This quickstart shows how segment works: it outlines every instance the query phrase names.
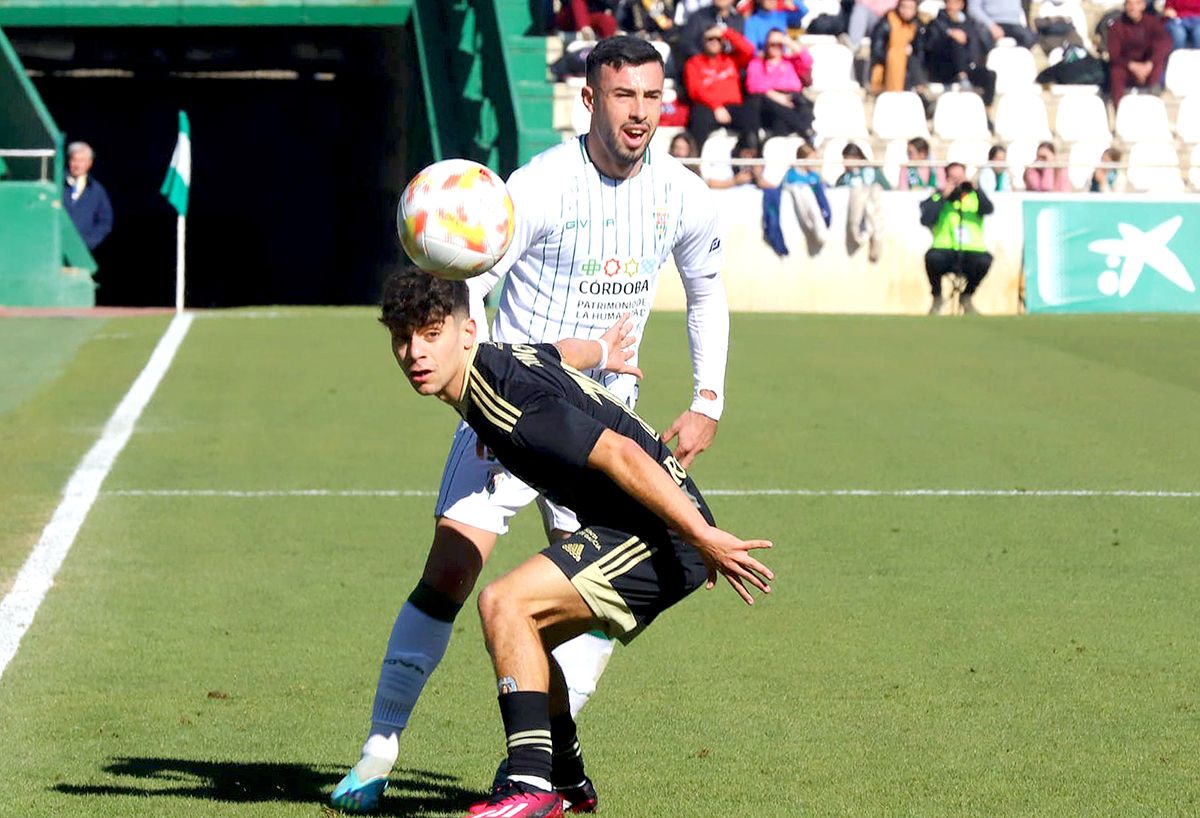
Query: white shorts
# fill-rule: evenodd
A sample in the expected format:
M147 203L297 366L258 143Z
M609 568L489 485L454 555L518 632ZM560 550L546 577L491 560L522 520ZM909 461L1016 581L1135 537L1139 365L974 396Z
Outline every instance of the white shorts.
M578 519L571 510L551 502L511 473L494 458L482 457L477 453L478 439L474 431L464 422L460 422L453 439L444 469L435 510L435 517L443 517L500 535L507 533L509 521L519 510L536 501L547 533L554 530L573 532L579 529ZM608 387L632 408L637 396L636 380L624 378Z

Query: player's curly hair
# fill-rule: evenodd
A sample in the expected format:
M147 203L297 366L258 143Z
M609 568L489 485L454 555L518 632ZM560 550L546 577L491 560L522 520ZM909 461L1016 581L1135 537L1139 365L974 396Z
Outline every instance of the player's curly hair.
M388 276L383 286L379 321L394 334L409 335L422 327L439 322L452 314L462 318L469 315L468 289L465 282L440 279L412 266L406 266Z

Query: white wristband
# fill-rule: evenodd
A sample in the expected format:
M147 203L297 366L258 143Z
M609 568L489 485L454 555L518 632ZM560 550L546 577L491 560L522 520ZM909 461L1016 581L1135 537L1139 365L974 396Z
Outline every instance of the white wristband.
M594 341L599 344L601 352L600 362L599 360L598 368L605 369L609 356L609 347L606 341L602 338L598 338Z

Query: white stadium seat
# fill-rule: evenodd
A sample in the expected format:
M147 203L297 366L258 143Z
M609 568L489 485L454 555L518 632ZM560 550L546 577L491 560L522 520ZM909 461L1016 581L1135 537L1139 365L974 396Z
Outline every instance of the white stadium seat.
M1183 99L1177 111L1175 132L1181 140L1188 144L1200 144L1200 95L1194 95Z
M591 124L591 114L586 108L582 100L582 97L579 91L575 91L572 104L571 117L571 126L573 131L577 134L589 133Z
M800 136L782 136L769 138L763 145L762 154L764 161L763 173L765 181L774 186L778 186L782 181L788 170L796 160L796 150L805 140Z
M812 88L817 91L832 89L857 88L858 85L853 76L853 54L849 48L836 41L814 43L808 47L813 59L812 76Z
M894 189L898 188L901 170L908 160L906 139L896 139L887 143L883 158L882 171L890 186Z
M810 0L807 4L807 11L801 23L802 28L807 29L811 22L818 17L825 15L839 16L841 12L841 5L839 0Z
M1132 145L1128 158L1129 167L1127 173L1130 186L1133 190L1160 193L1172 193L1181 192L1184 188L1177 152L1172 144L1146 142Z
M1036 88L1037 67L1033 54L1028 48L1014 46L1006 47L997 45L988 53L986 67L997 74L996 91L999 95L1017 91L1028 91Z
M679 133L685 131L685 128L677 126L659 126L649 147L649 149L657 154L668 154L672 139Z
M862 101L857 92L849 90L832 90L820 93L814 104L814 129L823 139L836 138L854 138L865 139L868 134Z
M1014 189L1024 190L1024 175L1026 168L1036 160L1038 143L1045 140L1029 139L1011 141L1006 147L1007 153L1007 164L1012 173Z
M953 141L947 146L945 163L957 162L964 165L968 178L974 178L980 166L987 162L987 156L992 145L991 141L981 140L962 139Z
M1116 135L1125 142L1170 142L1172 138L1165 105L1162 99L1156 96L1145 94L1128 94L1122 97L1116 114Z
M999 98L995 111L995 135L1002 140L1031 139L1046 140L1051 136L1046 108L1040 92L1028 92L1007 93Z
M1068 142L1089 141L1100 141L1111 142L1112 138L1107 107L1100 95L1068 94L1059 98L1055 119L1055 129L1060 138Z
M1184 97L1200 94L1200 49L1178 49L1170 53L1164 77L1164 84L1167 90L1179 97Z
M1087 21L1087 16L1082 4L1077 0L1063 0L1063 2L1042 2L1033 16L1035 28L1037 19L1065 18L1070 20L1082 43L1088 44L1092 41Z
M1102 141L1083 141L1072 144L1068 156L1068 160L1071 164L1068 170L1068 175L1074 188L1085 191L1089 189L1092 175L1096 167L1101 161L1101 157L1104 151L1111 146L1111 139Z
M933 130L940 138L948 140L965 139L988 140L991 136L988 126L986 112L981 97L974 92L945 92L938 98L933 119Z
M1200 191L1200 145L1196 145L1192 150L1190 158L1190 166L1188 172L1188 180L1194 190Z
M701 176L707 180L726 180L732 178L734 173L733 168L729 161L738 139L737 135L729 133L722 129L718 129L709 135L701 149Z
M873 160L874 157L870 145L862 141L842 138L829 139L822 147L821 154L822 161L821 174L827 185L833 185L837 179L845 170L842 152L848 142L853 141L860 147L868 160Z
M923 102L916 93L910 91L882 92L876 99L872 117L872 130L877 137L884 140L908 139L919 136L928 137L929 131Z

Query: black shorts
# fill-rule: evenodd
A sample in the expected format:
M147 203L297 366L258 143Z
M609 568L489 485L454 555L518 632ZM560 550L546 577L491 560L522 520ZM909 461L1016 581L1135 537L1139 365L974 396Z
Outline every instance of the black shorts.
M645 540L628 532L600 526L588 526L541 551L563 571L600 622L600 631L627 644L661 613L704 584L707 578L707 570L697 550L672 533L663 533Z

